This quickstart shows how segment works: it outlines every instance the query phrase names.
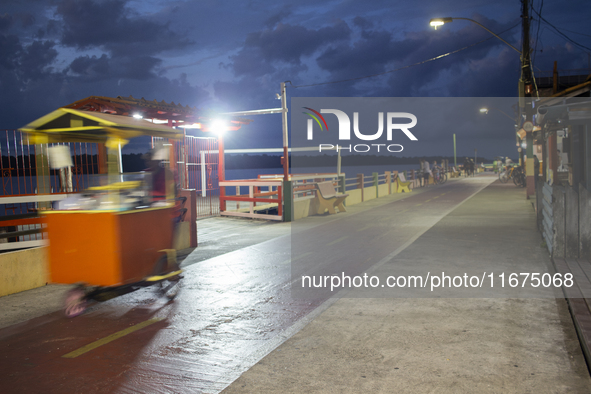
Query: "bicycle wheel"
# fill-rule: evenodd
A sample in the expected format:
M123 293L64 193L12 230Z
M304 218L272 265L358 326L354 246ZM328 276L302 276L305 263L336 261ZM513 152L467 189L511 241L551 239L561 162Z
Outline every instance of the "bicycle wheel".
M440 177L439 183L442 184L444 184L447 180L447 174L445 173L443 173Z
M501 183L505 183L509 180L507 171L501 171L503 172L499 173L499 179Z

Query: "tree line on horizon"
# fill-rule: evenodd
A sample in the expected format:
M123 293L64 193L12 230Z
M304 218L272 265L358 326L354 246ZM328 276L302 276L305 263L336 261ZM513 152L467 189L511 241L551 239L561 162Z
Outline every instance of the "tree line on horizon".
M419 164L420 159L425 159L431 163L435 160L440 163L444 159L453 164L454 157L444 156L402 157L378 155L347 155L342 157L343 163L350 166L394 165L401 164ZM225 154L225 168L229 170L237 169L282 168L281 156L262 154L258 155L248 154ZM36 159L34 154L17 156L19 157L2 155L2 176L36 176ZM298 154L295 159L298 167L323 167L336 165L336 155L302 155ZM124 172L139 172L145 170L147 166L141 153L122 154L122 163ZM90 155L85 154L73 156L73 162L79 165L78 171L82 173L98 173L98 154ZM458 164L463 163L464 156L457 156ZM486 158L478 158L480 162L493 162ZM290 154L290 167L294 159ZM51 170L52 175L56 170Z
M395 165L410 164L419 164L421 159L425 159L432 164L434 160L440 163L444 160L449 160L450 164L454 162L453 156L437 156L405 157L378 155L347 155L342 157L342 163L349 166ZM263 155L251 155L247 154L237 155L226 155L225 156L226 169L257 168L282 168L280 156L261 154ZM337 158L336 154L326 155L304 155L296 154L295 160L298 167L318 167L335 166ZM458 164L462 164L465 156L458 156L457 159ZM478 162L493 162L486 158L478 158ZM290 166L295 158L290 154Z

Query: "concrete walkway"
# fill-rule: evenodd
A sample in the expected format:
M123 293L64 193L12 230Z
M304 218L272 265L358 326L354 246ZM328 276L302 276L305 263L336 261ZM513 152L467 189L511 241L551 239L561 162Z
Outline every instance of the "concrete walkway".
M486 298L477 298L479 293L448 293L449 298L387 298L374 294L374 298L353 298L353 293L340 294L343 298L326 302L332 304L304 328L256 364L226 389L223 393L432 393L591 393L591 382L567 306L560 291L497 293L489 291ZM530 202L524 199L523 190L497 182L488 186L456 208L389 261L373 271L382 275L395 271L397 267L436 261L438 267L461 267L470 272L509 270L515 265L522 272L551 273L550 259L541 245L542 240L536 230L535 215Z
M294 314L303 290L295 285L300 274L329 271L339 267L318 265L334 256L361 256L371 250L373 259L351 267L384 278L390 275L448 272L473 274L523 272L552 273L550 261L535 226L535 213L523 190L484 176L451 181L442 186L422 188L408 194L397 194L351 206L346 214L310 217L294 224L219 218L198 221L200 247L184 260L186 287L170 308L166 327L144 332L147 336L159 334L156 340L136 338L143 358L132 352L128 361L124 352L129 346L114 346L91 359L113 363L111 352L121 349L117 357L127 365L145 365L147 369L128 373L143 377L124 389L151 387L163 392L217 392L227 385L225 393L358 393L391 392L486 393L591 393L591 381L562 292L553 289L513 288L457 288L438 291L398 289L341 290L288 328L281 315ZM64 292L65 286L49 286L0 298L0 324L10 334L30 328L33 317L46 315L43 332L31 334L41 336L52 323L61 331L54 335L71 335L60 324L92 325L107 319L111 324L130 325L146 319L145 315L128 323L121 314L131 315L147 310L145 294L110 301L72 323L50 313L60 309L58 293ZM290 238L292 247L301 243L310 247L299 255L311 265L295 264L292 250L292 300L289 300L289 264L278 264L288 258ZM168 355L174 368L158 375L153 363ZM253 308L248 297L259 297L258 288L278 288ZM216 383L208 389L194 389L201 373ZM229 273L231 267L245 278L243 283ZM179 374L178 386L173 386L172 371ZM122 371L104 366L101 374ZM48 368L58 364L52 361L41 365ZM196 374L192 372L193 365L202 365ZM15 349L11 346L6 354L12 357ZM216 283L231 280L232 286ZM88 378L78 388L87 388ZM185 326L187 333L176 333ZM76 336L89 331L84 327Z

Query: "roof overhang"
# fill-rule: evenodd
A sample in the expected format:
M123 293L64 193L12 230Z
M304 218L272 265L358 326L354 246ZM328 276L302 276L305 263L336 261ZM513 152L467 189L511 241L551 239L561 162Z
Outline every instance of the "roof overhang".
M239 117L239 113L231 114L220 114L209 111L203 111L194 107L184 106L180 104L170 103L154 100L150 101L143 98L137 99L132 96L126 97L119 96L114 98L102 96L90 96L62 107L67 108L80 110L88 112L113 114L127 116L140 116L146 119L151 119L156 123L162 123L172 126L187 128L196 128L206 132L210 131L211 125L214 121L222 119L227 123L227 127L229 131L236 131L243 125L250 124L252 120ZM245 117L251 114L244 113Z
M587 100L588 101L580 101L558 105L541 105L537 111L538 122L542 124L550 122L557 123L567 122L572 123L576 123L580 122L587 123L591 120L591 101Z
M68 108L60 108L18 129L28 135L30 144L65 142L81 142L104 143L115 142L124 145L129 139L144 135L172 139L180 139L184 133L169 127L155 124L142 119L138 119L128 116L115 115L98 112L81 111Z

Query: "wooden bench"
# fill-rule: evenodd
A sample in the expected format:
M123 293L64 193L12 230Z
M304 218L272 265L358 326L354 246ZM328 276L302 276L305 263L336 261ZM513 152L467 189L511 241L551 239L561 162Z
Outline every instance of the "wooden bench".
M406 181L404 173L398 173L397 176L396 182L397 184L396 189L396 193L409 192L411 191L410 188L411 181Z
M332 181L324 181L316 184L317 196L318 205L316 214L324 214L327 209L330 214L336 214L335 207L338 208L339 212L346 212L344 205L344 201L349 194L338 194L334 187Z

